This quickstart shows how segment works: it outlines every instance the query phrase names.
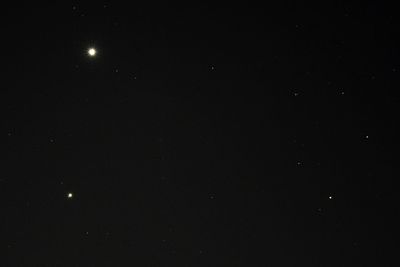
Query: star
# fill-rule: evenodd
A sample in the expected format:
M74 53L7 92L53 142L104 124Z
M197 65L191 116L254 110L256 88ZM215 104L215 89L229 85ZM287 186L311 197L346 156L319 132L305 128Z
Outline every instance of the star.
M89 48L87 52L89 53L87 54L91 57L94 57L97 53L96 49L94 48Z
M67 196L68 198L72 198L73 196L73 194L72 193L68 193Z

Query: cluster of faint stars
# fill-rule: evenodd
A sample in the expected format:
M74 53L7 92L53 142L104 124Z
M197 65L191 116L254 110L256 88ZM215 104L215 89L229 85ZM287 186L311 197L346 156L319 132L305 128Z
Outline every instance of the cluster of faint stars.
M94 47L89 47L87 50L87 55L90 57L95 57L97 54L98 53L96 48ZM71 192L69 192L65 195L68 199L72 199L74 196L75 195ZM329 195L328 198L329 200L333 200L334 199L333 195ZM299 161L295 163L299 166L303 165L302 164L302 163L303 162ZM215 196L213 195L209 195L209 197L211 200L215 198ZM298 96L299 94L298 92L294 92L294 96ZM215 66L211 66L211 70L215 70ZM365 139L369 139L369 135L365 135ZM54 142L54 139L50 139L50 142ZM116 69L115 68L115 72L117 72L120 70ZM318 211L322 212L322 209L318 209ZM8 136L11 136L11 134L9 131ZM344 91L342 91L341 94L344 95ZM133 78L136 79L136 76Z

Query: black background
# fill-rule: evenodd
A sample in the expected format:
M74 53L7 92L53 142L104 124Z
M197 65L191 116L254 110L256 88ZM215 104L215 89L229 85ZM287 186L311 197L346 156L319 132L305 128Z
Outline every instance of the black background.
M399 100L398 96L400 65L397 12L394 6L376 1L284 2L254 6L247 4L218 6L201 4L189 6L122 4L98 1L94 3L76 1L68 6L35 4L3 7L1 17L2 65L0 150L2 154L0 185L0 246L2 266L346 266L394 266L396 199ZM86 50L91 47L98 49L96 57L89 57Z

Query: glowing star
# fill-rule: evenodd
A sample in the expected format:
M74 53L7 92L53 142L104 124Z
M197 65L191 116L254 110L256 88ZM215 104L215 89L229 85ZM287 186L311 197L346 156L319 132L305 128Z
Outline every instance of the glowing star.
M73 196L73 194L72 193L68 193L67 196L68 198L72 198Z
M331 196L327 197L331 200L333 199L333 196Z
M88 51L88 55L92 57L94 57L95 56L97 52L95 48L89 48Z

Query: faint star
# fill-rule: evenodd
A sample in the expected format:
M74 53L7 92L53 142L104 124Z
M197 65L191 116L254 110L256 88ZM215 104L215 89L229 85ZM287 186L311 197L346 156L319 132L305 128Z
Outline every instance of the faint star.
M72 193L68 193L67 196L68 198L72 198L73 196L73 194Z
M333 196L331 196L327 197L331 200L333 199Z

